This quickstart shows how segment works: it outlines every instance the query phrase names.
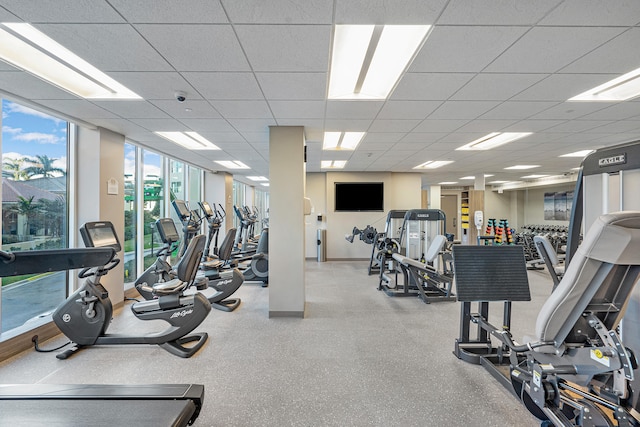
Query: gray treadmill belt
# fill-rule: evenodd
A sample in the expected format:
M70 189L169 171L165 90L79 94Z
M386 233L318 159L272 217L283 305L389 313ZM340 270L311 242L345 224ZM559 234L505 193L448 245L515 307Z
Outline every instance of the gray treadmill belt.
M37 400L27 399L25 400L0 400L0 425L26 427L39 426L58 427L93 426L97 427L134 426L187 426L190 419L195 409L194 403L190 400L92 400L73 399Z

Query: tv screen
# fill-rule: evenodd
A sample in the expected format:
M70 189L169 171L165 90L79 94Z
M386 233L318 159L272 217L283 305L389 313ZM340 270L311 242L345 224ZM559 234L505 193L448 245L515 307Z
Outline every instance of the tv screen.
M335 183L335 211L384 211L383 187L383 183L379 182L357 183L351 182L349 183Z

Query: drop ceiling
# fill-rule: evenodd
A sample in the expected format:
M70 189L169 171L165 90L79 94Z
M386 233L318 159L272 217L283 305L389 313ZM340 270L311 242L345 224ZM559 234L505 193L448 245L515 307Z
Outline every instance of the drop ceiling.
M425 185L446 181L469 185L461 176L491 174L490 180L517 180L529 174L563 174L580 165L580 159L557 156L585 149L594 149L640 139L640 98L623 102L566 102L569 98L640 66L640 4L637 0L613 1L583 0L494 1L472 0L107 0L0 0L0 22L27 22L143 97L143 100L83 100L0 61L0 90L95 126L111 129L146 147L187 161L208 170L224 170L214 160L240 160L252 168L236 174L268 176L268 126L304 126L308 148L307 171L320 172L320 160L348 160L345 171L421 173ZM369 101L327 100L328 70L334 24L433 24L433 30L387 100ZM222 150L190 152L155 135L153 131L196 131L219 146ZM492 132L533 132L531 136L488 151L455 151L459 147ZM366 136L355 151L322 151L323 131L366 131ZM454 160L450 165L431 171L417 171L412 168L429 160ZM517 164L535 164L541 167L523 172L503 170ZM174 92L185 91L188 99L183 103L176 102Z

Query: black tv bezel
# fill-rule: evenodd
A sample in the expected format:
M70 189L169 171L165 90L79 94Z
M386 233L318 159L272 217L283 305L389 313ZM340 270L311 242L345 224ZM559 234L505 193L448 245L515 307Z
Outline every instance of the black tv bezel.
M347 181L345 182L334 182L334 212L384 212L384 181L371 181L353 182ZM377 184L381 187L381 201L379 209L338 209L338 185L375 185Z

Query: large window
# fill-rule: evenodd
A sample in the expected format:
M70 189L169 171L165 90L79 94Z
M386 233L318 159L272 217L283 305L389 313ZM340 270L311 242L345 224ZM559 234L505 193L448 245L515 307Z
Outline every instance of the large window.
M137 172L136 147L131 144L125 144L124 151L124 157L125 184L124 195L125 199L124 214L124 222L125 226L124 233L124 279L125 283L134 282L138 276L137 267L137 253L136 249L137 233L137 177Z
M143 219L144 241L144 267L145 269L155 261L155 253L162 245L155 230L155 221L160 218L165 216L163 166L164 158L157 154L143 149L142 160L143 158L143 169L144 215Z
M1 104L2 114L2 249L6 251L22 251L68 247L68 210L67 206L68 184L68 142L69 126L67 122L8 100L3 99ZM1 282L0 331L5 332L18 327L55 309L67 296L67 273L63 271L44 274L3 278Z

